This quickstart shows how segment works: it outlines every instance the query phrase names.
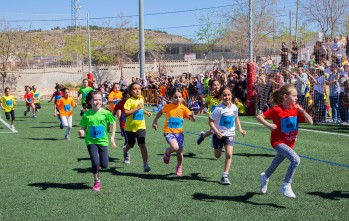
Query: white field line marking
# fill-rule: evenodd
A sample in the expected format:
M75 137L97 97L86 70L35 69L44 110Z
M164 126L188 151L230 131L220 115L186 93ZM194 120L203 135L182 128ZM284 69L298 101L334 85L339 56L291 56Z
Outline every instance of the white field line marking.
M14 128L10 128L12 127L5 121L1 118L1 115L0 118L0 122L1 122L7 127L14 133L15 133L19 132ZM4 133L3 131L2 133Z
M318 133L327 134L341 136L349 137L349 134L345 134L332 132L320 131L308 129L299 129L299 130L311 132ZM263 126L262 124L258 123L251 122L239 121L242 123L257 125ZM208 118L208 116L195 116L197 117L204 118Z

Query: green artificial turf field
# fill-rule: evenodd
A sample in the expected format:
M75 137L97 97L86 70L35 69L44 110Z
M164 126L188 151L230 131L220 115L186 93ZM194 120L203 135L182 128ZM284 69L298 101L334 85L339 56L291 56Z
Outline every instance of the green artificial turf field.
M44 104L37 119L23 116L24 105L15 107L17 118L15 124L18 133L13 133L0 122L0 175L1 179L0 196L0 220L223 220L349 220L349 127L329 126L301 126L304 130L300 130L295 150L301 157L301 163L296 172L292 186L297 198L289 199L283 196L279 191L289 163L285 160L270 179L267 195L259 194L259 176L271 162L275 153L269 144L269 131L251 117L241 117L242 126L247 132L246 136L237 135L232 165L229 176L232 186L223 186L218 183L223 169L224 157L215 160L210 143L212 139L208 138L199 146L195 143L200 131L209 129L206 115L198 115L196 123L185 121L185 143L183 171L183 177L176 177L175 172L176 158L173 154L169 165L163 164L162 157L166 143L162 133L164 115L159 122L159 130L155 131L150 127L155 114L147 120L147 136L146 141L149 154L149 163L152 169L150 173L144 173L138 146L131 150L131 165L123 164L122 152L123 140L119 133L116 135L118 148L109 150L110 161L109 168L99 172L102 185L100 193L91 191L93 180L90 170L90 162L84 141L77 136L79 121L79 108L75 109L73 119L73 127L70 141L64 140L65 129L59 129L58 120L52 116L53 105ZM2 111L0 116L5 117Z

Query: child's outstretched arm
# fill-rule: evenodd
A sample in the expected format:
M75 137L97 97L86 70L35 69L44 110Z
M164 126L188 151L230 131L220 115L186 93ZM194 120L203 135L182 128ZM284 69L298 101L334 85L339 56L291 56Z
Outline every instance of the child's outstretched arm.
M116 124L115 120L112 124L112 134L110 138L113 149L114 148L118 147L117 146L115 142L115 136L116 128Z
M162 111L159 111L155 117L153 123L152 122L152 127L156 130L157 130L158 124L157 122L160 117L162 116Z
M236 124L241 134L244 136L247 134L245 130L242 129L240 122L238 117L236 117Z
M258 114L256 118L258 122L259 122L271 130L274 130L278 127L274 124L271 124L265 120L265 117L263 113L259 114Z

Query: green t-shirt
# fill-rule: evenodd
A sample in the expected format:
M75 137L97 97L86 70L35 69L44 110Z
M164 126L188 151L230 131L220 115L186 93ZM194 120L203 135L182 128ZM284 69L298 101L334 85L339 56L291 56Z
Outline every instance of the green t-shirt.
M83 128L86 128L85 135L85 141L86 145L93 144L97 144L103 146L109 146L109 143L107 129L107 123L112 123L115 121L115 117L111 114L111 112L101 108L96 112L91 109L85 112L81 119L80 124Z
M86 96L87 96L89 92L93 91L94 89L90 87L81 87L78 92L82 95L81 103L86 103Z

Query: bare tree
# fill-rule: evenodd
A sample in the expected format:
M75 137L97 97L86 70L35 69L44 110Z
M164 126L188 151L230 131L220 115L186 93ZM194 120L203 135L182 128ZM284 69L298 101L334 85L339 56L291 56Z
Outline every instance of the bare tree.
M304 10L304 14L308 19L308 21L317 23L324 34L324 40L328 36L333 38L337 29L341 22L341 20L344 22L349 11L349 0L311 0L303 5Z

